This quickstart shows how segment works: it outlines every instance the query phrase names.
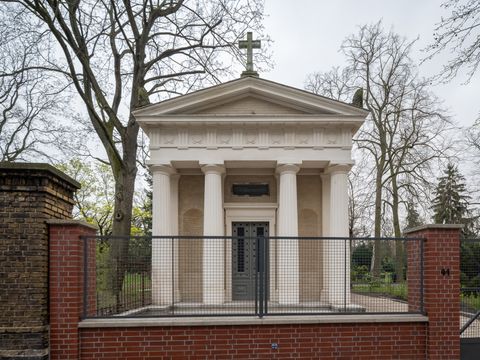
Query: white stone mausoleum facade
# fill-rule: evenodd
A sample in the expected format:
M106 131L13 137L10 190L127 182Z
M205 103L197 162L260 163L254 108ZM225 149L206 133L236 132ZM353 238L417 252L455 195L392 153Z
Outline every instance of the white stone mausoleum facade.
M168 304L173 297L178 302L217 305L239 301L252 300L252 273L255 267L255 244L236 238L271 237L267 251L269 301L289 305L320 302L332 304L346 301L343 296L349 292L349 266L342 261L348 251L343 242L297 240L296 237L348 237L348 186L347 175L352 165L351 150L353 137L369 113L361 108L252 76L247 76L239 79L145 107L133 113L150 140L150 165L153 176L153 235L198 237L174 240L154 239L152 243L152 291L154 304ZM235 238L213 238L224 236Z

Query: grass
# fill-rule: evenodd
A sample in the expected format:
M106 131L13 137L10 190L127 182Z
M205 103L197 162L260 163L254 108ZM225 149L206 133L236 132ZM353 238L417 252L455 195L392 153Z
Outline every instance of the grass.
M462 293L461 295L461 299L462 309L469 311L476 311L480 310L480 297L476 294L468 294Z
M120 294L120 311L124 311L150 304L151 300L151 280L149 276L141 273L127 273L124 279L121 293ZM106 273L102 274L97 274L97 309L99 313L117 312L117 299L112 290L112 289L107 286Z

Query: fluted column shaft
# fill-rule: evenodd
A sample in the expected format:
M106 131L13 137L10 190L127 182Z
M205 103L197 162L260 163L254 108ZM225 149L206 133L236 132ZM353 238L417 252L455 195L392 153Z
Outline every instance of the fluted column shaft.
M327 272L327 280L326 287L330 304L338 306L350 304L350 248L347 240L329 240L326 242ZM350 169L350 165L337 165L327 169L327 173L330 177L329 183L330 187L328 225L328 236L333 237L343 237L347 238L349 236L348 227L348 173Z
M201 168L205 175L204 208L204 236L206 236L203 243L203 300L205 304L223 304L225 295L224 286L224 239L220 239L208 238L209 235L214 236L224 236L224 216L222 186L222 175L225 170L223 166L217 165L206 165Z
M161 305L172 304L174 301L174 288L175 283L174 278L176 271L174 271L175 247L175 241L168 239L152 239L152 303L156 305ZM173 235L173 226L172 225L175 220L175 214L172 214L172 199L171 176L175 171L171 166L152 166L153 187L152 206L152 236L169 236Z
M326 237L330 236L329 228L330 222L330 174L321 174L322 190L322 236ZM322 240L322 267L323 271L322 278L322 300L329 301L328 295L329 275L331 265L330 262L332 259L330 258L329 249L330 245L329 240Z
M170 186L171 216L171 233L174 237L179 235L179 225L178 204L179 196L178 187L180 176L179 174L172 174L170 178ZM174 253L173 256L173 265L174 272L173 276L174 286L174 296L175 302L180 302L179 279L179 243L178 239L174 239L173 248Z
M298 237L298 220L297 197L297 181L296 177L299 170L299 166L291 164L277 166L277 172L279 175L279 195L278 218L278 237ZM280 304L299 304L299 251L297 239L279 239L277 244L278 248L278 298Z

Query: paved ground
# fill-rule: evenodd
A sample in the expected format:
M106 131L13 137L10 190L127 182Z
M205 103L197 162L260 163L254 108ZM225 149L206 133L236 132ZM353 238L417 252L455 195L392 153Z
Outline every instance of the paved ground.
M351 297L352 303L359 305L365 308L365 312L408 312L408 304L405 302L385 297L375 296L371 296L356 294L352 293Z
M388 313L404 313L408 311L408 303L386 297L362 295L351 293L351 302L356 309L363 310L358 312L374 313L377 312ZM253 307L253 303L236 303L229 306L224 306L220 309L214 309L216 313L226 315L230 313L238 311L242 312ZM295 312L302 313L307 313L311 312L328 314L333 311L323 304L317 304L317 306L311 304L310 306L295 309ZM462 335L463 338L480 337L480 318L473 323L469 327ZM212 311L212 308L206 309L198 306L186 307L189 309L177 309L177 313L195 313L200 314L203 312L207 313ZM460 328L471 318L470 314L463 312L460 316ZM149 309L149 312L158 316L165 312L160 309ZM271 312L276 310L281 313L287 310L285 309L279 310L274 308ZM192 307L197 309L198 312L192 311Z
M471 338L473 337L480 338L480 320L478 319L477 319L467 328L461 336L463 338ZM465 323L470 320L473 315L468 314L466 313L462 313L460 317L460 328L462 328Z

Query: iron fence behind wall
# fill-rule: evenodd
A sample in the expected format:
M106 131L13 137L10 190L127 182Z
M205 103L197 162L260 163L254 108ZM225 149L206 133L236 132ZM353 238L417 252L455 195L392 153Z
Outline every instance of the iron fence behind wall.
M461 286L460 299L461 308L460 315L461 336L471 338L480 338L480 239L462 239L460 250L460 268L461 272L460 279Z
M233 237L91 237L83 239L85 244L84 318L121 316L129 317L216 316L253 315L261 317L268 315L302 315L344 313L368 314L373 313L423 313L423 240L416 238L367 238L269 237L257 228L252 236L240 231Z

